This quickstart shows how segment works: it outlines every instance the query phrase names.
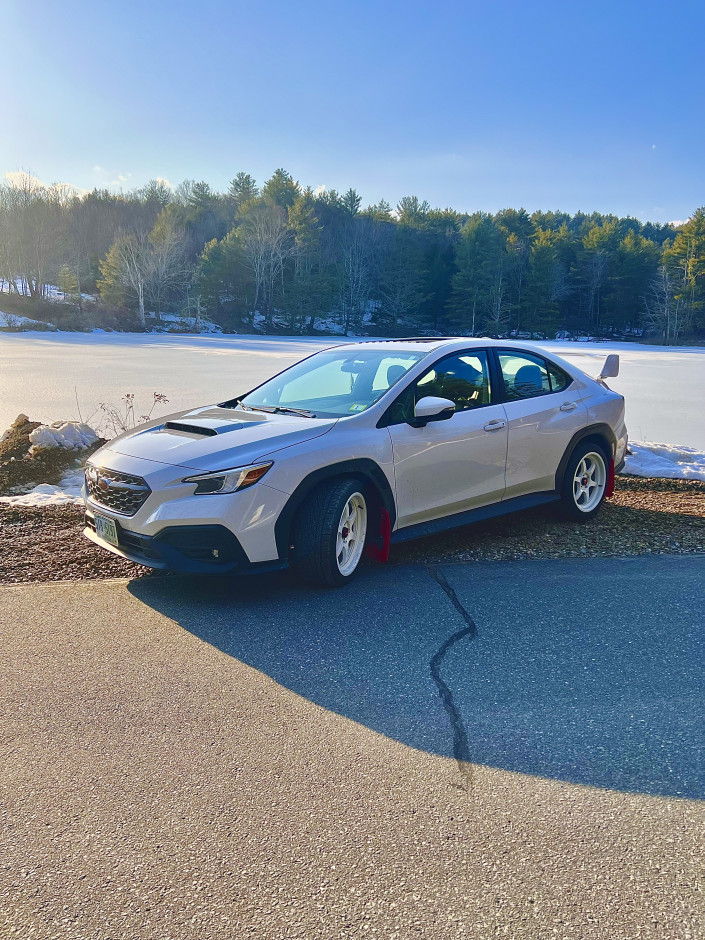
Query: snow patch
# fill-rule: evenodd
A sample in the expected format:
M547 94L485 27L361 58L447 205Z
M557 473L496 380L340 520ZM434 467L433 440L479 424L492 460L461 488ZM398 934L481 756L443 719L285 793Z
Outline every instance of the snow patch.
M177 314L163 312L159 314L150 313L148 319L149 324L153 319L156 325L153 329L158 333L160 330L160 324L166 324L166 331L174 330L178 332L182 330L208 334L213 334L222 333L222 327L214 322L204 315L199 318Z
M22 327L28 328L33 326L48 327L51 329L55 329L54 325L44 321L39 321L23 316L14 314L10 314L0 311L0 327L15 329Z
M629 447L631 454L627 456L623 473L640 477L656 477L676 479L685 479L705 481L705 453L689 447L645 442L630 442Z
M59 485L39 484L26 494L6 497L0 497L0 504L18 507L43 507L67 505L83 505L81 490L84 480L83 470L71 470L65 473Z
M25 277L16 277L13 282L0 277L0 293L12 293L13 291L20 296L29 297L30 293L29 286ZM72 295L68 295L56 285L50 284L44 284L42 299L57 303L66 303ZM96 295L82 292L80 297L85 301L96 302Z
M60 448L79 451L88 448L99 441L98 435L87 424L73 421L62 422L58 421L50 425L41 425L30 433L29 438L31 445L29 452L31 456L40 450L48 448Z

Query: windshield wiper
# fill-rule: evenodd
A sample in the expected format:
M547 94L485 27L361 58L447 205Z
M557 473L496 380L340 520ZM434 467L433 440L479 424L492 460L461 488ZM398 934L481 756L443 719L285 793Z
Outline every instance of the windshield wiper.
M280 406L276 406L273 410L274 413L285 413L297 415L299 416L315 418L316 414L310 410L286 407Z
M286 413L304 417L316 418L316 414L308 410L279 406L265 407L267 406L255 406L245 405L241 400L236 404L246 410L262 412L272 414Z
M241 400L238 400L231 405L227 407L239 407L247 411L256 411L268 413L274 413L276 409L273 408L257 407L244 404Z

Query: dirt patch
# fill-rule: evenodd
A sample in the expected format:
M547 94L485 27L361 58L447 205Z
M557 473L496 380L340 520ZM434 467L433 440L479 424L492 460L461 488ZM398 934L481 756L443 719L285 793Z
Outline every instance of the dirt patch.
M433 563L438 562L692 553L705 551L705 483L620 477L614 498L606 503L595 519L586 525L562 520L553 507L531 510L393 547L391 563ZM146 576L151 570L122 559L98 547L83 537L83 511L75 506L44 508L0 507L0 583Z
M95 579L119 577L141 577L151 573L151 569L136 565L97 547L83 536L83 510L77 506L36 508L18 507L5 507L0 504L0 583Z
M618 478L614 497L604 503L598 515L587 524L561 519L559 505L552 505L522 512L400 545L394 548L391 560L396 563L419 561L427 563L455 561L613 556L705 552L705 483L694 481L647 479L623 476Z

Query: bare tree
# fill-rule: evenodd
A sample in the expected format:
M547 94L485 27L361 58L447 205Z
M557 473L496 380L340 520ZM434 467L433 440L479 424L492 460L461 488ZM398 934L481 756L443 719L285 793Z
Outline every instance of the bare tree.
M600 321L600 311L601 291L606 278L608 262L608 255L606 250L601 248L594 252L589 261L588 274L588 317L593 329L598 328Z
M3 277L8 281L9 289L38 300L45 296L47 279L52 263L56 259L64 212L70 196L70 187L59 185L47 187L30 174L24 172L14 175L10 182L0 188L0 263Z
M676 296L676 290L665 265L661 265L655 278L651 281L649 292L644 298L645 319L653 327L662 331L666 344L677 344L680 336L689 324L690 316L690 310L682 295Z
M350 219L341 231L339 249L340 286L339 304L343 317L344 333L348 334L350 329L360 321L365 312L373 282L373 261L377 246L375 236L379 234L378 229L373 228L368 218L356 216Z
M111 247L106 257L100 264L103 279L97 283L104 299L123 304L125 291L131 292L136 297L139 323L144 327L146 319L146 303L153 303L158 314L165 299L173 292L185 286L192 273L186 259L184 234L172 228L167 228L151 238L143 232L120 234Z
M143 254L145 291L148 301L154 305L156 313L160 314L164 302L174 291L184 288L192 272L186 258L186 240L183 233L173 228L169 228L157 238L152 238Z
M143 234L122 237L118 242L116 259L121 284L125 287L130 288L136 293L138 304L138 316L141 327L145 327L145 284L149 274L149 247L148 238Z
M262 307L267 325L271 327L276 292L283 293L283 279L285 264L295 250L293 234L287 224L285 211L276 205L263 201L247 203L242 218L240 229L245 257L254 274L255 288L253 312Z
M486 311L485 323L489 327L491 331L498 334L503 332L507 328L509 314L506 299L506 286L504 274L501 270L497 270L489 293Z
M515 326L518 331L521 327L522 298L525 282L530 269L530 246L528 238L519 237L512 232L507 239L507 253L509 257L509 276L515 297L516 321Z

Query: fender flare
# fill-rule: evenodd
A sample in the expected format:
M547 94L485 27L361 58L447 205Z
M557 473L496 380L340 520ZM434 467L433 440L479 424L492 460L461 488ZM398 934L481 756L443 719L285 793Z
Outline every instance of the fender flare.
M311 472L298 484L280 512L275 524L275 537L279 559L286 559L289 552L289 540L292 526L296 513L308 495L314 488L327 480L345 476L354 477L372 485L380 500L380 509L385 509L389 516L390 527L393 528L396 517L396 508L393 491L388 479L379 465L371 458L354 458L329 465Z
M613 458L616 450L617 439L612 428L607 423L597 423L583 428L576 432L571 439L560 461L555 478L555 490L560 493L567 464L576 446L582 441L589 438L595 439L607 447L608 456Z

